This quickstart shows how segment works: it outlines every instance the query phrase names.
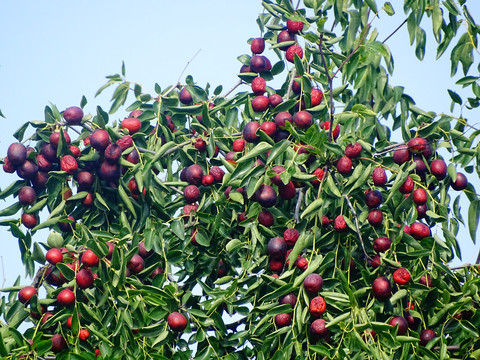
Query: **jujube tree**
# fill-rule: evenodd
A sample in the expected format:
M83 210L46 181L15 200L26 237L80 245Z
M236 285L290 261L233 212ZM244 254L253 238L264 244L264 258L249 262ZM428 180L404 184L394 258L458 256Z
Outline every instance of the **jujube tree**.
M3 358L112 359L242 359L449 358L476 359L480 356L479 323L478 264L449 268L450 261L461 253L457 234L464 223L475 241L480 209L480 199L469 179L480 175L478 132L466 118L421 110L403 88L388 83L394 66L387 35L381 42L374 24L394 10L389 2L379 9L375 1L304 0L305 9L286 0L263 1L264 11L257 19L261 35L248 40L251 55L240 55L239 81L231 91L196 84L192 76L165 88L155 83L153 96L125 78L125 71L111 76L97 94L116 85L108 113L98 105L93 114L83 113L88 100L60 111L53 105L45 107L45 121L30 121L20 128L3 161L3 170L17 177L0 195L18 199L0 212L13 237L18 239L24 265L33 283L6 288L1 304L0 354ZM471 110L480 106L479 76L470 74L479 31L464 2L408 1L403 4L407 19L396 31L408 30L417 58L424 58L426 33L420 26L423 18L430 18L439 57L450 48L453 76L461 62L464 75L457 83L472 90L467 102L450 89L451 101ZM460 193L470 202L467 221L463 220L459 209ZM34 236L39 229L50 229L47 239ZM24 141L27 129L34 130Z

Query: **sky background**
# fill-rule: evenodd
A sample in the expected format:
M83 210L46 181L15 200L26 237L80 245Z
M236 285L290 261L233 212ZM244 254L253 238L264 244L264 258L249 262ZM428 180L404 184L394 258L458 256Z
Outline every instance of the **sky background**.
M96 92L106 81L105 76L120 72L122 61L126 62L126 78L141 85L152 94L156 82L163 88L175 83L188 61L200 50L180 81L190 73L201 87L210 82L212 89L220 84L227 90L238 81L236 75L241 65L236 57L250 52L247 39L262 36L255 20L262 11L261 1L248 0L236 1L215 0L201 1L92 1L26 1L2 0L0 4L2 19L0 23L0 108L7 119L0 118L0 156L5 156L9 144L16 141L11 134L25 122L31 120L44 120L44 107L51 102L61 110L74 105L78 106L83 95L87 98L86 113L93 113L97 104L108 110L111 91L94 98ZM412 96L421 109L449 113L451 101L446 88L462 93L450 76L450 64L448 55L435 62L435 41L427 29L427 49L424 61L419 63L409 43L407 30L405 26L387 42L395 61L395 72L389 83L405 87L405 92ZM2 227L0 231L0 256L4 266L0 270L0 288L5 275L5 286L11 285L18 275L24 276L24 272L16 240ZM395 4L396 16L389 17L383 13L371 25L379 28L379 40L385 39L405 18L402 7ZM463 254L463 260L454 263L475 262L480 243L474 246L466 230L462 230L459 236ZM476 127L480 127L480 109L462 113ZM17 179L16 175L0 171L0 189ZM480 14L480 2L468 0L471 14ZM39 232L33 240L46 241L47 232ZM111 116L111 120L122 119L127 113L120 111ZM266 55L274 62L278 61L273 52L266 51ZM429 29L431 19L425 18L422 27ZM463 202L462 212L466 220L467 203ZM454 111L455 116L461 115L458 105ZM480 184L477 180L473 185L480 191ZM6 207L7 203L1 203L1 208ZM241 90L249 90L246 85ZM31 282L23 279L24 284Z

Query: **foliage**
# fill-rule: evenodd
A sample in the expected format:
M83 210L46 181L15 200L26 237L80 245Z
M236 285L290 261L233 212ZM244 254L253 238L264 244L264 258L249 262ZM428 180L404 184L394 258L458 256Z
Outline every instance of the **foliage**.
M51 357L52 334L63 334L69 349L56 354L57 359L94 359L97 348L101 359L187 359L191 358L260 359L308 358L395 359L477 359L480 355L478 265L451 269L447 264L456 256L460 257L457 233L465 223L474 242L480 214L480 198L470 183L463 191L470 204L466 222L459 212L460 197L451 184L464 173L480 175L479 131L470 126L467 119L421 110L403 88L388 83L394 67L391 51L374 26L379 14L393 15L393 6L386 2L381 9L375 0L304 0L305 9L295 7L287 0L266 1L257 21L264 38L278 59L268 71L239 73L240 84L249 84L257 77L283 79L279 89L266 88L268 95L279 94L284 102L257 113L251 103L255 96L247 91L221 93L223 89L202 88L190 77L163 90L155 83L155 95L147 94L141 86L126 80L124 65L121 74L112 75L96 95L113 86L112 104L108 112L98 106L95 114L85 114L80 125L69 125L64 114L51 104L45 108L45 121L29 121L14 134L20 142L30 127L35 132L26 140L33 149L27 160L37 163L54 130L65 129L79 136L71 142L81 149L77 171L62 167L61 159L76 154L62 133L45 187L38 186L38 179L19 179L0 193L2 199L17 195L23 186L34 184L37 198L31 206L15 203L0 212L13 237L18 239L23 262L35 285L47 295L35 295L24 305L18 299L19 281L1 299L0 357L9 359ZM421 26L430 17L438 57L450 53L452 76L462 65L463 76L456 84L471 89L471 96L464 102L454 90L448 90L453 102L470 109L480 106L479 74L472 74L480 29L470 15L465 1L404 1L405 23L417 58L424 58L427 35ZM133 144L123 150L120 162L102 170L107 152L93 148L91 131L105 128L113 144L129 133L113 115L120 110L136 112L142 128L132 133ZM257 141L248 142L243 151L232 153L233 141L247 136L246 123L272 121L279 112L297 113L305 108L314 118L313 126L302 127L288 121L271 136L259 129ZM200 165L204 174L225 171L212 185L199 186L201 197L195 204L186 204L184 193L188 183L181 172L193 164ZM295 40L303 49L303 56L294 55L291 70L276 39L288 20L304 23ZM87 248L102 260L92 268L96 278L93 286L82 290L75 280L78 260ZM326 321L329 336L317 340L311 333L310 300L320 294L326 301L326 310L321 317ZM285 230L295 228L300 237L290 244L291 251L275 271L276 252L269 246L270 239L284 236ZM373 226L364 194L375 189L383 196L381 226ZM427 214L421 217L411 192L402 193L402 184L411 177L415 188L427 191ZM372 293L372 282L383 275L393 284L393 295L384 302ZM351 144L361 144L361 156L352 156L353 171L344 171L337 161ZM167 316L177 310L187 317L187 328L181 334L168 328ZM304 279L311 273L321 274L324 288L316 295L305 290ZM73 307L61 307L55 298L64 287L72 287L77 297ZM64 261L54 266L45 261L45 251L53 247L65 247ZM443 159L449 164L445 179L430 173L432 159ZM404 286L393 282L393 272L406 267L413 279ZM411 322L407 334L388 324L393 316L403 316ZM78 171L85 170L95 175L94 185L84 189L79 185ZM382 236L393 240L390 249L377 255L372 242ZM383 186L375 186L371 176L375 168L385 169L389 181ZM41 218L36 225L26 229L18 218L19 211ZM269 184L275 191L274 206L262 200L259 191ZM412 159L413 146L410 139L427 138L428 144ZM411 232L410 224L427 223L430 233L423 237ZM393 152L408 143L407 162L394 161ZM425 345L419 344L421 331L427 328L435 331L436 337ZM179 90L185 87L193 98L187 106L179 101ZM44 324L33 315L43 313L42 304L54 315ZM39 229L51 229L49 241L33 240ZM137 274L131 261L139 251L145 263ZM279 303L280 297L292 293L298 297L293 306ZM275 318L280 314L290 314L291 324L282 327ZM274 216L273 226L261 225L265 210ZM312 89L321 89L324 99L316 105ZM88 329L91 337L81 341L77 335L80 329ZM241 55L238 60L248 67L253 56ZM59 286L48 276L52 273L65 278ZM278 182L274 166L284 166ZM318 177L313 172L320 168L326 175ZM135 101L124 109L132 93ZM299 256L309 264L300 268ZM341 214L347 228L339 226ZM339 125L339 137L332 131ZM109 257L109 243L115 246ZM43 266L36 272L35 261Z

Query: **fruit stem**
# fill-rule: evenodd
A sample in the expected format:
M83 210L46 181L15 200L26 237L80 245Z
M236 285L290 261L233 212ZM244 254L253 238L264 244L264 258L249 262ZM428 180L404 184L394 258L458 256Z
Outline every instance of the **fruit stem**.
M296 72L296 68L294 68L291 73L291 77L287 91L286 95L286 99L287 101L290 97L291 92L293 85L294 80L295 82Z

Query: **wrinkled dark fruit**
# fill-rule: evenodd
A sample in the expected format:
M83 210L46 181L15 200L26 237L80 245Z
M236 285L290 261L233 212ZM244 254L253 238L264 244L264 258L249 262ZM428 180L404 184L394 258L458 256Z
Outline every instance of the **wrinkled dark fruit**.
M306 291L311 294L316 294L320 291L321 291L323 284L323 279L319 274L313 273L306 276L303 283Z
M118 163L121 157L122 153L122 149L116 144L109 144L105 150L104 155L106 161L112 164L114 164Z

